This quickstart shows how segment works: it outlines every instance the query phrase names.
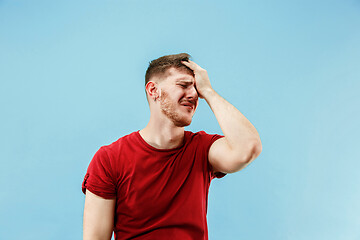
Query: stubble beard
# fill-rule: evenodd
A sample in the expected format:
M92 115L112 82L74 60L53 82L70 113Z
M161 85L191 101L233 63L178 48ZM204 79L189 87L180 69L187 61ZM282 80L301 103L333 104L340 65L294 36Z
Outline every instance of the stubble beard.
M192 118L187 118L183 116L180 115L179 112L176 111L176 103L174 103L170 100L169 95L166 91L162 90L161 89L160 105L161 111L173 122L175 126L180 127L184 127L190 125Z

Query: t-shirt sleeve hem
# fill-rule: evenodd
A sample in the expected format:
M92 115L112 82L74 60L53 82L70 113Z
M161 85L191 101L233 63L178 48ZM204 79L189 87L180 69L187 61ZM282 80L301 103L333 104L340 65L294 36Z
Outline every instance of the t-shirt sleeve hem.
M218 179L222 178L227 175L227 173L219 172L214 172L216 173L212 172L211 175L213 180L215 178L220 178Z
M92 193L105 199L112 199L116 198L116 194L108 193L101 191L100 191L95 188L91 186L85 186L87 187L82 187L82 190L84 194L86 194L86 190L90 191Z
M96 195L106 199L111 199L116 197L116 193L113 192L112 189L107 188L103 186L98 186L92 182L90 181L88 181L88 179L90 175L89 173L86 173L82 185L82 191L85 195L86 193L86 189Z

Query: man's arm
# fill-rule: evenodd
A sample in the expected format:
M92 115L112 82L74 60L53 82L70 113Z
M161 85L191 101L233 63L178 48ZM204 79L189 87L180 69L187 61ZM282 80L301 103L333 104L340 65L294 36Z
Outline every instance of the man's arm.
M247 166L251 162L261 153L262 149L261 141L258 133L254 126L249 122L241 112L215 92L210 83L207 72L195 63L191 61L182 63L194 71L195 77L195 82L199 97L204 98L212 110L222 130L225 137L214 142L210 148L209 153L209 161L213 168L214 172L232 173L240 170Z
M85 205L84 209L83 228L83 240L110 240L111 238L114 226L115 203L115 199L105 199L92 193L86 189Z

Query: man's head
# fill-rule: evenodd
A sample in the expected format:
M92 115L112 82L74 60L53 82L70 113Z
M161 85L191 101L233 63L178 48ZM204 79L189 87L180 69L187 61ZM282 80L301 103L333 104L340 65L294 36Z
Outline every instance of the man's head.
M149 66L146 72L145 81L145 87L152 115L157 119L165 118L170 120L178 127L183 127L190 124L198 103L198 94L195 87L195 80L193 71L181 63L181 61L188 61L190 56L184 52L180 54L163 56L150 62Z
M189 54L185 53L179 53L181 54L167 55L151 61L149 64L148 68L145 75L145 87L148 82L149 82L151 78L155 77L160 78L160 79L165 77L167 72L170 68L174 68L186 72L191 75L194 76L194 75L193 71L180 62L183 61L187 61L189 60L191 56Z

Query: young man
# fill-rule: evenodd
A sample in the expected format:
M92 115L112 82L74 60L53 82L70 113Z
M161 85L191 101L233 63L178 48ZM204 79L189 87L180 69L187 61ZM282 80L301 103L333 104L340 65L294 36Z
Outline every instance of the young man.
M189 60L189 54L176 54L162 57L151 62L145 76L145 87L151 113L148 125L143 129L125 136L110 145L101 147L92 160L90 164L83 183L83 190L86 195L84 213L83 239L110 239L113 231L116 239L171 239L176 240L197 239L208 239L206 215L208 191L211 179L223 177L227 173L234 173L244 168L260 154L262 148L260 138L254 126L232 105L216 93L210 83L207 72L195 63ZM184 127L190 124L198 104L198 97L205 99L214 113L224 135L209 135L202 131L197 133L184 131Z

